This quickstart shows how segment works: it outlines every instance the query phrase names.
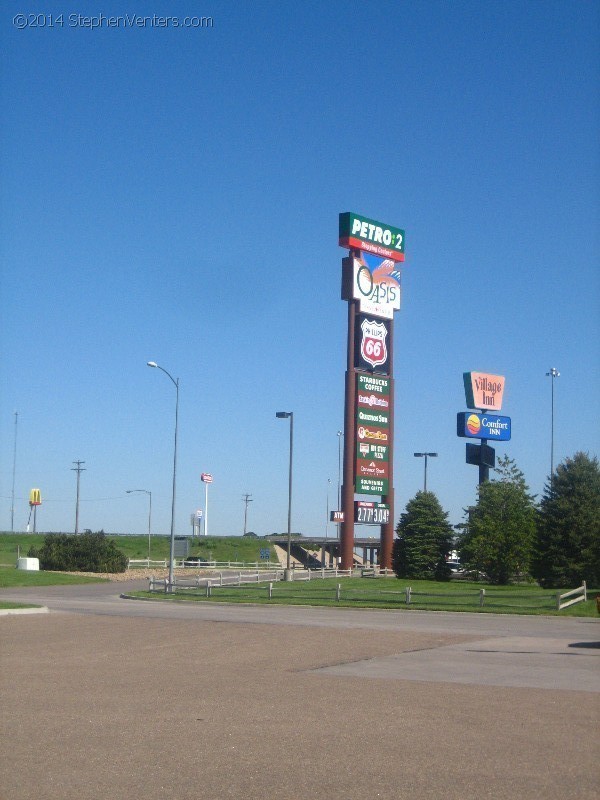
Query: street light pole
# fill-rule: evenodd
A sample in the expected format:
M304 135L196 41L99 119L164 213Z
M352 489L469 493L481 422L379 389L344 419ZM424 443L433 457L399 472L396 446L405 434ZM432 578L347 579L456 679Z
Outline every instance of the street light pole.
M554 447L554 380L560 376L560 372L556 368L552 367L545 375L551 377L551 460L550 483L550 489L552 494L553 484L553 469L554 457L553 453Z
M338 442L338 489L337 506L337 510L341 510L341 445L343 434L342 430L337 432Z
M150 367L159 369L167 375L174 385L176 389L175 424L174 439L173 473L172 492L171 526L170 535L170 555L169 578L169 588L171 592L173 591L174 577L174 539L175 517L176 489L177 444L178 432L178 411L179 389L179 379L174 379L170 373L155 362L150 361L146 363Z
M148 562L150 561L151 555L151 527L152 505L152 492L148 490L142 489L136 489L134 490L126 490L126 493L144 493L148 495L149 499L148 529Z
M293 446L293 412L276 412L276 417L281 419L289 417L290 423L289 467L288 496L288 510L287 533L287 551L286 570L284 576L284 580L291 580L291 517L292 495Z
M329 511L329 500L330 492L331 480L329 477L327 480L327 490L326 513L326 519L325 534L325 538L328 538L328 534L329 516L330 516Z
M413 457L424 457L424 487L423 491L427 493L427 465L429 457L437 457L439 453L431 452L423 453L419 452L419 453L415 452Z
M15 418L14 439L13 457L12 480L11 510L11 533L14 533L14 516L15 494L15 479L16 469L17 447L17 441L18 419L19 412L15 410L14 414Z

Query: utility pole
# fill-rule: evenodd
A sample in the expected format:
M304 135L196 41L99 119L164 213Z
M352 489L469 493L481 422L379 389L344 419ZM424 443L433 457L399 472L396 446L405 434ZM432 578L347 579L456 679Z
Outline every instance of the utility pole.
M79 507L80 485L80 473L87 470L81 466L85 461L78 460L71 462L77 465L70 470L77 472L77 482L76 505L75 528L75 534L79 534Z
M552 367L545 375L551 377L551 459L550 482L550 489L552 494L553 486L554 455L554 380L560 376L560 372L556 368Z
M14 532L14 511L15 489L16 458L17 452L17 439L18 417L19 411L14 412L15 419L14 440L13 459L12 482L11 509L11 532Z
M246 535L247 529L247 521L248 503L253 502L252 495L247 493L242 496L243 503L245 503L244 522L244 536Z

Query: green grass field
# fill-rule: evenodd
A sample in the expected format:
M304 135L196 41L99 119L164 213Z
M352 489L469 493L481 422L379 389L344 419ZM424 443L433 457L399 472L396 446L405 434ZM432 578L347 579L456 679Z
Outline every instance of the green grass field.
M341 578L274 584L272 600L267 599L267 586L215 587L210 602L272 603L356 607L460 611L491 613L542 614L586 617L596 617L595 592L590 592L588 603L580 603L560 612L556 612L556 594L575 587L546 591L534 585L494 587L485 584L454 581L447 583L400 580L393 578ZM40 548L44 538L43 534L18 534L2 533L0 537L0 587L35 586L97 582L103 579L50 572L28 572L15 569L18 551L24 557L32 545ZM250 537L208 537L193 542L189 556L199 556L204 560L257 562L262 548L270 547L274 558L273 548L267 540ZM148 536L110 536L130 559L144 559L148 552ZM168 537L156 536L151 538L151 557L156 560L168 559L170 542ZM153 599L207 601L205 594L150 595ZM406 605L406 586L412 588L411 605ZM484 606L479 605L480 589L485 589ZM341 583L341 600L336 601L336 587Z
M280 582L273 585L272 596L269 600L267 584L222 587L214 586L208 599L205 590L181 590L172 596L159 593L139 592L136 596L172 601L278 604L413 610L433 610L473 612L596 617L595 592L588 602L575 605L560 612L556 611L556 595L560 590L547 591L535 586L517 586L491 587L483 584L462 582L439 583L426 581L406 581L393 578L328 578L308 581ZM406 605L406 586L411 586L411 603ZM485 589L484 606L480 606L480 589ZM341 584L340 599L336 600L337 584Z

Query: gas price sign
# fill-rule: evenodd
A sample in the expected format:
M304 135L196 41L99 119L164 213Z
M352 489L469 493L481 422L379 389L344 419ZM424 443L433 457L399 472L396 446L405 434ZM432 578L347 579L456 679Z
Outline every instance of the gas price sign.
M355 523L372 524L379 524L384 525L389 522L389 505L381 503L366 501L354 501L355 515Z

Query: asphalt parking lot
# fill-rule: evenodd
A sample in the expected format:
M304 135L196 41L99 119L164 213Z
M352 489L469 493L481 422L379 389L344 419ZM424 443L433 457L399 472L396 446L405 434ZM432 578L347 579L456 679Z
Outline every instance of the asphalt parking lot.
M160 605L119 599L120 586L27 589L32 602L46 599L50 614L0 618L1 727L3 740L0 780L2 800L82 800L146 798L337 798L596 798L600 775L597 724L600 707L600 629L596 620L291 608ZM26 593L15 590L0 596L23 599Z

